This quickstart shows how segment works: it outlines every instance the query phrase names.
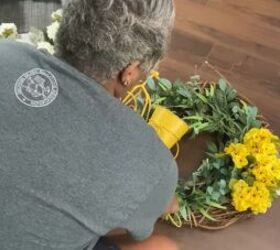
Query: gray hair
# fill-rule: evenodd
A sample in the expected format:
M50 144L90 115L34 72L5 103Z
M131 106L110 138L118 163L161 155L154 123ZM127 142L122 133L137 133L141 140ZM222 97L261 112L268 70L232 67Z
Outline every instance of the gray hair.
M142 63L140 67L147 72L155 66L163 57L167 49L168 40L172 26L174 17L174 9L172 0L72 0L65 5L63 19L56 38L56 55L88 75L97 77L101 81L114 78L122 70L131 63L138 60Z

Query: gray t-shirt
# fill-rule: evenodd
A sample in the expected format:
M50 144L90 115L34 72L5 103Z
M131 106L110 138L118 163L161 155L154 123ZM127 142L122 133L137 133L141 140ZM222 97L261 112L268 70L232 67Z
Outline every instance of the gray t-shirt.
M153 130L147 126L144 120L106 92L104 88L66 63L52 56L43 53L28 45L10 41L0 41L0 48L0 250L80 250L88 246L94 246L99 237L116 228L126 228L135 239L142 240L151 234L154 224L173 197L178 176L177 167L169 151L160 141Z

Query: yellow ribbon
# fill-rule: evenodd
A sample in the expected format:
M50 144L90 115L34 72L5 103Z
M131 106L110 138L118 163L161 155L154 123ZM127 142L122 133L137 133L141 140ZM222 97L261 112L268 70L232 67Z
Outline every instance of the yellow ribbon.
M180 139L171 131L164 127L160 126L155 122L151 119L150 121L149 119L149 125L154 128L154 129L160 133L161 130L164 130L170 134L175 138L176 138L177 142L176 143L176 152L174 157L172 158L176 159L179 155L180 151L180 147L178 142ZM161 139L163 138L160 138L163 142L165 144L164 140Z

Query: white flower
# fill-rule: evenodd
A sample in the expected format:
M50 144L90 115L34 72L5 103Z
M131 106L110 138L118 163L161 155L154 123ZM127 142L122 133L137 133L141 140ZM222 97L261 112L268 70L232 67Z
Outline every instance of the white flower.
M51 54L53 55L55 51L54 50L54 46L47 42L39 42L37 45L37 49L41 49L46 50Z
M56 35L60 25L59 22L55 21L57 22L54 22L50 25L47 27L47 32L48 38L52 40L53 41L55 41Z
M52 21L54 22L58 21L56 22L60 22L62 18L63 14L63 10L61 9L59 9L57 10L51 14Z
M276 191L277 195L280 196L280 189Z
M0 37L3 38L13 38L13 39L17 38L18 34L16 25L13 23L2 23L0 26Z
M45 36L43 31L33 27L31 27L29 32L28 35L29 39L31 42L32 43L36 45L40 42L44 42L45 40Z

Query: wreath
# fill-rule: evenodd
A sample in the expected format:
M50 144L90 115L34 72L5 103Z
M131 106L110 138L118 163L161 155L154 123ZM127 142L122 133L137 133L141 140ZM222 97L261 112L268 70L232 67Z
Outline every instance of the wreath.
M153 127L164 144L170 149L177 144L177 151L174 158L178 157L179 149L178 142L187 132L190 140L203 133L210 133L215 135L215 141L208 142L208 149L206 153L206 157L187 180L180 180L176 192L180 207L177 213L164 216L163 219L178 227L186 225L213 230L225 228L243 218L247 218L258 214L265 213L277 197L280 187L280 160L279 156L280 144L279 138L269 129L269 125L255 106L251 105L249 100L239 95L229 82L211 65L207 62L208 66L217 72L221 77L218 82L203 82L199 75L192 76L188 82L177 81L172 84L168 79L160 78L159 72L152 72L145 82L138 85L128 93L123 102L137 112Z

